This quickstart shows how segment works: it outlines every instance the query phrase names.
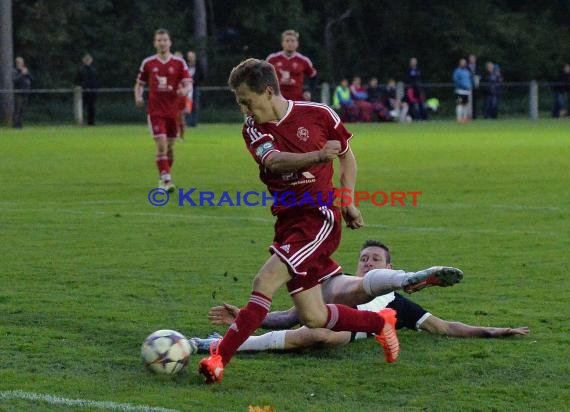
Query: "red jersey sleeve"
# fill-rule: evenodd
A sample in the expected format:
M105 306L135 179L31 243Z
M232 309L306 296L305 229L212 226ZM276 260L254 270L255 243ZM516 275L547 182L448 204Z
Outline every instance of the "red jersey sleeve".
M306 62L304 72L308 77L312 77L316 76L317 72L310 59L306 58Z
M273 152L279 152L275 145L274 137L271 134L261 131L252 117L248 117L244 124L242 132L247 148L254 159L258 164L263 165L268 155Z
M141 64L137 78L137 82L145 84L148 82L148 76L147 63L146 58Z
M352 133L347 130L337 113L332 109L327 106L325 106L327 109L327 114L325 115L327 118L327 140L335 140L340 141L341 145L341 151L339 155L343 155L348 151L349 147L349 140L353 137Z
M192 78L187 65L185 61L183 60L181 61L182 67L180 71L180 83L192 82Z

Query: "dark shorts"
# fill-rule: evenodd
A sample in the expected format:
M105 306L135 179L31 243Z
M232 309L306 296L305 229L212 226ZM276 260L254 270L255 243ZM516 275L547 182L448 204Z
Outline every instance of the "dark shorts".
M386 306L397 311L397 320L396 327L397 329L406 328L414 330L418 329L418 322L427 312L423 307L399 294L395 292L395 299Z
M293 279L286 283L288 290L291 295L310 289L330 277L341 272L341 266L330 257L338 247L341 236L340 209L323 206L319 208L297 210L278 216L275 226L275 234L274 241L270 249L271 253L275 253L286 264Z
M456 100L458 104L467 104L469 100L469 96L468 95L460 94L456 94Z
M413 330L418 330L419 326L426 318L429 313L423 307L412 301L397 293L394 293L395 297L386 307L396 310L397 316L396 328L399 329L405 328ZM363 333L359 332L352 332L351 341L365 337Z

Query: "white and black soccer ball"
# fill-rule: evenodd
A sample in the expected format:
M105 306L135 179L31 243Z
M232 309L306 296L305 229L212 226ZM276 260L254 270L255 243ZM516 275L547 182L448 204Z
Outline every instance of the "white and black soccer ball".
M142 344L141 351L141 357L143 362L147 368L156 373L173 375L178 373L184 369L188 363L191 354L197 353L197 346L193 341L189 341L185 336L178 332L173 330L158 330L149 335Z

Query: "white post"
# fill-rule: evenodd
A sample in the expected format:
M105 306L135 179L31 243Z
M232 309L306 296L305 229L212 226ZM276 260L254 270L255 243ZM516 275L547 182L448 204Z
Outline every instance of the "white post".
M331 101L330 96L330 85L326 82L325 82L321 84L321 98L320 102L329 106Z
M82 93L82 88L79 86L75 86L73 90L73 108L74 120L77 125L83 125L83 116Z
M538 85L536 80L532 80L529 85L529 111L530 119L535 120L539 119L538 102Z

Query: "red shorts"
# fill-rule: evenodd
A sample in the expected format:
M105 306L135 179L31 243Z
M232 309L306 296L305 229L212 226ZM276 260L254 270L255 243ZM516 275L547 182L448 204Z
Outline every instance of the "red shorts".
M178 137L178 125L175 117L167 117L161 116L149 115L147 116L149 127L154 138L165 138L174 139Z
M341 235L341 218L339 209L324 206L319 208L298 210L279 216L275 225L275 235L273 244L270 248L271 253L276 253L288 267L293 279L286 283L290 296L302 291L310 289L330 277L341 272L341 266L330 257L339 246Z

